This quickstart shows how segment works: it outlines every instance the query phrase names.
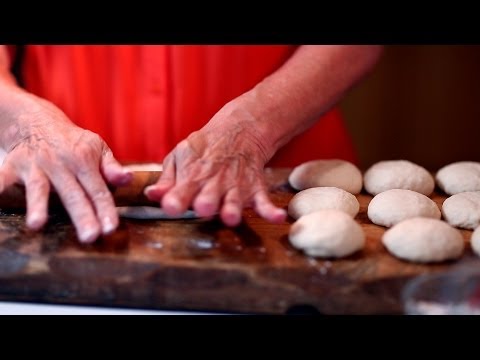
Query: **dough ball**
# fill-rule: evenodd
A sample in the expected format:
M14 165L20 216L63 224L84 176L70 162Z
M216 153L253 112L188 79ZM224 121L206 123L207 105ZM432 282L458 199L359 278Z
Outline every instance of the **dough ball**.
M365 243L365 235L360 225L349 215L339 210L320 210L300 217L290 228L289 237L289 241L295 248L303 250L307 255L316 257L329 258L337 258L347 256L363 248Z
M480 192L463 192L451 196L444 201L442 205L442 213L445 220L453 226L472 230L476 228L480 225Z
M409 218L416 217L427 217L437 219L441 219L441 213L435 202L426 196L415 191L400 189L391 189L383 192L375 196L369 203L367 213L368 217L374 224L389 227Z
M446 260L459 258L462 254L464 249L464 241L460 231L454 228L445 222L436 219L417 217L404 220L385 232L382 238L383 243L390 253L399 258L410 261L423 263L430 262L438 262Z
M443 167L436 173L436 181L438 186L448 195L453 195L461 192L474 191L480 191L480 162L463 161L450 164Z
M288 208L288 214L295 219L297 219L301 216L320 210L333 209L342 211L355 218L359 210L359 203L356 197L345 190L334 187L314 187L301 191L294 196L289 203Z
M165 213L162 208L147 206L126 206L122 207L117 207L117 211L120 217L136 219L156 220L163 219L193 219L198 218L195 212L191 210L187 210L185 213L178 216L170 216Z
M406 160L392 160L390 161L380 161L369 168L364 175L364 186L366 191L372 195L376 195L384 191L392 189L403 189L415 191L428 196L433 192L435 185L433 176L424 168L416 164Z
M473 252L479 256L480 256L480 226L473 231L471 238L471 245Z
M354 165L347 161L335 159L329 159L327 160L314 160L306 162L294 168L290 175L288 180L291 186L297 190L302 190L314 187L336 187L354 194L360 193L362 186L362 175L359 169Z

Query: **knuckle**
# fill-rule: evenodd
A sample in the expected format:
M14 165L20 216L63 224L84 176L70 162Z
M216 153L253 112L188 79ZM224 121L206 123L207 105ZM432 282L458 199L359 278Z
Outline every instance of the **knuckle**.
M78 142L80 143L76 144L74 154L79 157L80 162L81 161L86 159L90 157L94 154L94 150L92 146L88 143L86 142Z
M83 136L86 143L103 143L103 138L102 140L101 136L96 133L89 130L84 130Z

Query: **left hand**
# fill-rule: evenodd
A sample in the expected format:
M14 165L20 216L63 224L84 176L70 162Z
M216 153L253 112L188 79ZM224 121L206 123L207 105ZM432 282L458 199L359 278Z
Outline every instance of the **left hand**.
M162 176L157 183L146 188L145 193L150 200L159 201L165 212L172 216L178 216L191 207L200 217L210 217L218 212L225 225L236 226L241 222L242 209L246 207L253 207L258 214L269 222L278 223L285 221L286 211L275 206L269 198L263 171L265 163L269 160L265 147L255 134L255 127L246 114L229 114L221 110L206 126L179 143L164 159Z

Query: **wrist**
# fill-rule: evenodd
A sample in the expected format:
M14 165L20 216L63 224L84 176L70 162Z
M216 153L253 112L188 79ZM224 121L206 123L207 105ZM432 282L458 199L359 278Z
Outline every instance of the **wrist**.
M268 133L267 125L256 117L252 112L249 102L246 98L246 93L240 97L233 100L226 104L222 108L209 122L204 128L205 131L217 134L229 134L229 137L238 137L247 153L245 155L252 159L258 160L263 165L268 162L277 150L270 140Z
M32 129L38 129L45 128L45 116L50 120L57 119L62 119L56 115L58 109L51 103L34 95L29 93L15 85L2 83L0 85L0 145L5 151L9 151L21 141L27 138L31 135Z
M265 155L266 162L268 162L278 150L295 135L292 135L291 122L284 121L291 116L287 113L282 95L266 86L262 82L252 89L232 101L227 105L232 108L231 112L236 112L243 114L243 118L249 120L243 122L246 132L250 133L252 138L258 143Z

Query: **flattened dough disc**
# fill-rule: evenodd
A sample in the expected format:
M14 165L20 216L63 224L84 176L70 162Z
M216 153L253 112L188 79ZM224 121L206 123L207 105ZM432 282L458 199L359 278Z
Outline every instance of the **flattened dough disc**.
M170 220L179 219L195 219L199 218L195 212L191 210L187 210L184 214L177 216L170 216L165 213L162 208L147 206L125 206L116 208L120 217L135 219L154 220L166 219Z

